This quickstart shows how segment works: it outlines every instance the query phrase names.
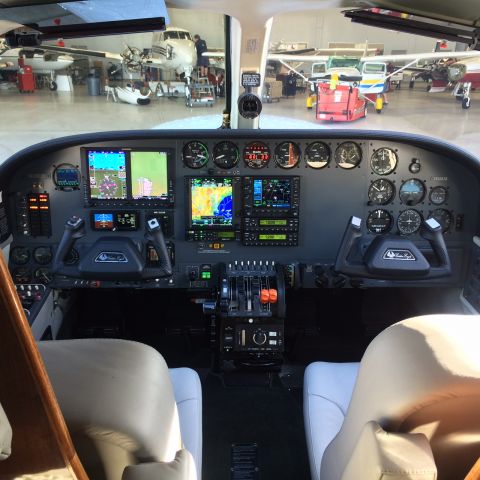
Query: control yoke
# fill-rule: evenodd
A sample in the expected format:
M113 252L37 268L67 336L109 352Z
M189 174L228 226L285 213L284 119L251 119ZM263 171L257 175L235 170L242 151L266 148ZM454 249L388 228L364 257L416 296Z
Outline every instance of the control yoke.
M81 218L73 216L65 223L65 230L54 258L53 269L55 273L73 277L78 277L95 280L109 280L113 281L132 280L144 280L171 276L173 271L170 257L159 221L155 218L148 220L146 224L145 244L150 244L155 250L158 260L152 261L147 261L147 253L131 238L123 236L107 236L98 238L81 256L79 264L74 266L65 263L76 241L85 236L85 221Z
M334 270L339 273L351 276L375 279L408 280L432 279L451 275L451 264L440 224L433 218L424 221L420 229L420 234L422 238L428 241L436 259L435 266L431 264L415 244L409 239L388 235L377 236L370 244L361 260L352 260L348 258L353 256L354 246L362 236L360 218L352 216L350 219L342 239L335 263Z

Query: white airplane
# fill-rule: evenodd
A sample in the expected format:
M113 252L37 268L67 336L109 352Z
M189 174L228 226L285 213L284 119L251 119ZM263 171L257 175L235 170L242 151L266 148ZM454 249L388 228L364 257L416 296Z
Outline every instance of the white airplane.
M318 55L298 55L282 54L268 55L269 59L280 61L285 66L311 83L316 80L307 78L288 63L293 61L298 62L313 62L312 68L316 68L315 78L328 78L333 74L337 74L342 81L342 75L348 83L349 77L357 84L362 95L379 94L384 91L385 82L394 76L412 67L422 60L436 60L451 58L458 60L448 67L448 77L450 82L458 82L454 93L462 102L462 108L470 108L470 89L476 87L480 76L480 51L474 50L459 52L436 52L390 55L379 55L375 56L365 55L358 58L358 66L349 65L344 67L335 67L335 56L326 58ZM395 68L395 72L387 73L387 65L391 62L407 62L404 66ZM337 57L341 61L342 57Z
M42 48L52 51L69 53L69 54L103 58L118 61L123 63L130 72L138 71L143 67L157 68L163 70L174 71L180 76L184 76L189 79L197 62L197 55L194 42L188 30L168 26L166 30L159 32L154 32L152 42L151 54L146 54L137 48L127 46L122 53L116 53L56 46L52 45L42 45Z
M24 48L18 48L10 49L4 40L0 39L0 71L16 71L19 69L18 60L20 57L24 59L25 64L32 67L33 72L36 74L50 75L49 90L56 90L57 86L55 80L56 75L58 71L64 70L70 66L74 60L70 55L53 55L52 53L41 48L34 49Z

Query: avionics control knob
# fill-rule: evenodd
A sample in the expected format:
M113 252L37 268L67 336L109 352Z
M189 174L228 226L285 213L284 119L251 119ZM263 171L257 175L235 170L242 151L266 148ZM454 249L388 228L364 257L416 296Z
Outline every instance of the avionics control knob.
M260 346L266 343L267 339L267 334L262 331L258 331L253 334L253 340L255 344Z

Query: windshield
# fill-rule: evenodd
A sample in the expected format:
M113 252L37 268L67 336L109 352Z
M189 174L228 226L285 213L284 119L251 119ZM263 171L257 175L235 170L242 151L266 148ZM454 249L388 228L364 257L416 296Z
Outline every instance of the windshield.
M244 48L260 51L264 40L266 44L265 66L246 55L234 56L232 66L225 63L225 17L222 12L167 8L165 31L67 39L58 38L44 43L57 48L51 52L46 45L35 49L12 49L0 38L0 86L1 118L0 161L32 143L72 134L112 130L147 129L212 129L221 127L224 110L231 108L234 128L238 95L245 91L240 85L241 71L262 71L262 88L253 90L261 97L263 108L258 124L260 128L328 129L333 128L377 129L426 134L449 140L478 153L479 87L478 75L465 91L462 79L467 72L479 72L478 58L469 61L455 58L455 51L464 49L465 45L356 24L344 17L340 9L322 9L273 15L269 37L246 40L234 32L231 37L232 52ZM319 87L330 81L330 72L342 77L333 89L344 102L358 100L353 117L340 114L323 116L322 111L333 111L328 98L318 94ZM232 67L232 91L236 96L227 101L229 90L228 68ZM446 55L440 60L427 57L434 50ZM353 88L349 98L340 93L345 84ZM418 54L418 61L402 59L404 54ZM22 12L36 13L35 7L24 7ZM63 16L49 21L62 25ZM386 55L385 61L374 61L377 55ZM0 20L6 18L5 9L0 9ZM446 121L432 122L432 118L441 118Z

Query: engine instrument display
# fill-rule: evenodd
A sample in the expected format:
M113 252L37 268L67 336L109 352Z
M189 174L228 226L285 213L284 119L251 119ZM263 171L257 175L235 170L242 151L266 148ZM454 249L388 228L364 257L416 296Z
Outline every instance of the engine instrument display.
M71 164L64 163L58 166L54 169L53 176L53 180L55 184L59 189L64 190L69 190L78 189L80 185L80 173L77 167Z
M378 209L369 213L366 224L369 232L377 234L382 234L387 233L391 229L393 221L392 217L389 212L383 209Z
M266 166L270 160L270 156L271 156L269 147L265 143L261 142L252 142L245 147L243 157L246 165L251 168L258 169L262 168Z
M437 186L437 187L432 188L429 195L429 199L432 204L437 205L441 205L445 203L447 201L448 197L448 191L446 187L441 186Z
M376 205L384 205L392 201L395 195L395 188L392 182L388 180L384 179L377 179L371 183L368 192L368 197L371 202Z
M162 151L139 151L130 151L130 180L132 196L133 199L144 199L167 200L169 191L168 184L168 163L167 165L168 156L166 152Z
M423 182L419 180L414 178L415 179L410 179L404 182L400 188L399 193L400 200L405 204L411 206L415 205L419 203L424 199L425 195L425 186Z
M220 177L199 177L197 178L189 178L190 212L190 222L192 227L224 227L233 225L233 179Z
M253 207L268 208L291 208L291 182L290 178L255 178L253 181Z
M203 167L208 163L209 155L208 148L203 142L197 141L190 141L184 145L183 150L183 161L186 166L193 169L198 169Z
M295 167L299 162L301 154L300 147L296 143L287 141L279 144L275 149L275 161L277 165L281 168L285 169L289 169Z
M351 169L357 167L360 163L362 159L362 151L360 147L357 143L353 142L345 142L340 144L337 148L335 152L335 160L337 164L340 168L347 169Z
M393 172L397 165L398 161L398 157L395 151L389 148L384 147L380 148L373 153L370 164L373 172L379 175L387 175Z
M113 212L91 212L91 225L93 230L100 231L134 231L139 228L138 213L137 211L117 211Z
M239 150L236 144L232 142L228 141L224 141L215 145L213 152L213 158L214 164L220 168L225 169L230 169L237 165L239 161Z
M397 220L397 226L400 233L404 235L409 235L414 233L418 231L420 227L422 222L422 218L421 214L417 211L413 209L408 209L401 212Z
M453 221L453 216L448 210L441 208L435 210L430 214L428 218L433 218L440 224L442 228L442 232L445 233L449 230L451 226Z
M328 165L330 161L331 153L329 146L327 144L318 141L308 145L305 151L305 159L308 166L315 169L319 169L323 168Z
M88 161L88 171L90 191L90 198L100 200L107 200L112 199L127 200L126 154L124 151L106 151L90 150L87 155Z

